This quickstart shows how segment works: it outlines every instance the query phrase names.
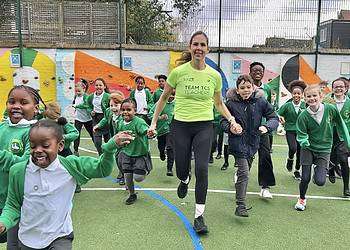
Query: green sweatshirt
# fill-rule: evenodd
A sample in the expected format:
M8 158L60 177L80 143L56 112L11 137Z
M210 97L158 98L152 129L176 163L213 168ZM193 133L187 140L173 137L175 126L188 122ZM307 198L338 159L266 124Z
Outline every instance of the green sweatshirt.
M68 123L63 126L64 136L63 134L64 142L64 147L65 149L70 148L71 143L76 140L79 136L79 132L78 131L73 124L72 124L68 122Z
M101 104L102 111L104 114L106 110L109 106L109 98L110 94L105 92L104 92L102 97ZM86 104L84 99L84 104L82 104L83 107L88 106L87 110L91 112L92 110L93 112L93 103L94 93L91 93L86 99ZM79 109L81 105L79 105L75 108L79 107Z
M349 132L350 132L350 98L347 96L345 96L345 102L341 110L339 111L341 116L345 123L347 127ZM324 98L323 102L331 104L335 106L336 108L336 102L333 94L329 94Z
M296 131L296 122L298 117L305 108L306 108L305 103L306 102L301 101L299 111L300 112L296 113L293 103L293 101L291 100L282 105L278 111L278 115L283 117L285 120L285 122L284 127L286 131Z
M174 113L174 109L175 101L171 101L173 102L167 102L165 105L163 110L160 114L160 116L164 114L165 114L169 117L167 118L169 119L163 120L158 119L157 124L157 129L156 127L157 132L157 136L161 136L170 132L170 125L173 119ZM151 120L153 118L156 105L154 105L149 112L150 113L148 115Z
M83 156L78 157L73 155L71 155L65 158L58 155L60 162L79 185L83 185L93 178L102 178L110 175L116 160L114 155L117 147L113 137L107 143L102 146L103 150L103 154L98 158ZM10 169L9 180L9 185L8 196L6 202L6 204L0 217L0 222L2 222L8 230L18 223L20 216L23 202L25 179L25 174L29 159L28 158L24 161L18 162L18 158L14 158L13 155L3 151L0 151L0 163L5 164L5 168L9 168L12 164L17 163Z
M147 89L145 89L146 96L147 108L149 110L151 109L154 103L153 104L153 100L151 92ZM135 101L136 104L135 94L135 90L132 90L130 94L130 98Z
M349 133L344 122L339 113L337 109L333 106L329 104L324 104L324 112L321 123L319 125L311 116L307 110L304 110L299 116L297 120L297 140L300 144L301 148L306 148L312 151L317 152L330 153L331 151L333 140L333 126L337 126L339 134L344 140L347 144L348 147L350 147L350 140Z
M85 92L83 95L83 103L80 104L75 106L76 109L83 109L87 110L87 111L90 115L92 111L90 104L89 105L88 100L89 94L88 96Z
M162 94L164 90L160 88L158 88L153 94L152 99L154 104L157 103L157 102Z
M107 108L104 114L104 116L101 120L97 125L99 129L103 129L108 126L111 128L112 128L113 135L116 134L116 130L119 122L123 120L121 115L116 115L109 109L111 108Z
M132 131L132 133L135 138L131 143L121 148L120 151L124 153L128 156L133 157L146 156L149 152L149 146L147 134L148 126L146 122L141 118L134 116L134 117L130 122L126 123L125 121L121 121L118 125L117 130L117 132L124 131Z
M29 132L31 125L29 124L25 124L21 125L19 124L12 126L9 121L10 120L6 120L0 123L0 135L1 141L0 146L0 150L5 150L9 152L14 155L19 156L23 159L25 159L29 156L30 152L29 136ZM9 178L8 171L0 171L0 209L2 209L5 205L8 189L8 184ZM4 164L0 162L0 168L6 167L1 165Z

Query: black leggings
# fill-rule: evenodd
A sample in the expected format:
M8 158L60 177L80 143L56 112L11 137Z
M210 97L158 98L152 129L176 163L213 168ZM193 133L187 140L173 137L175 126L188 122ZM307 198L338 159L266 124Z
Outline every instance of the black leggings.
M332 166L330 166L329 173L330 176L335 176L335 171L334 166L340 164L343 183L343 187L344 191L349 190L349 169L348 160L349 152L345 143L346 142L337 142L333 144L330 160Z
M93 141L93 124L92 120L85 122L81 122L77 120L75 120L75 124L74 122L75 127L78 131L79 132L79 136L74 142L74 151L77 152L80 144L80 136L82 127L84 126L87 131L92 139Z
M273 166L270 152L271 148L270 138L268 133L267 133L260 135L260 142L258 152L258 179L259 185L263 187L261 188L266 188L270 186L275 186L275 179L273 171Z
M296 170L300 170L300 144L297 142L296 137L297 136L295 131L286 131L286 136L288 147L288 158L290 159L294 159L294 155L296 154L296 164L295 166Z
M205 204L208 185L208 165L213 135L213 128L212 121L190 122L183 122L175 120L172 123L172 127L174 138L175 148L175 156L176 172L177 176L181 181L185 181L189 175L189 173L191 166L191 157L192 147L193 147L195 162L195 174L196 178L195 191L195 196L196 204Z
M102 135L104 139L105 144L110 138L109 127L105 127L107 128L100 129L96 131L93 135L93 139L94 143L99 155L103 154L102 153ZM104 117L103 114L104 113L96 113L93 117L93 126L97 125L102 119Z

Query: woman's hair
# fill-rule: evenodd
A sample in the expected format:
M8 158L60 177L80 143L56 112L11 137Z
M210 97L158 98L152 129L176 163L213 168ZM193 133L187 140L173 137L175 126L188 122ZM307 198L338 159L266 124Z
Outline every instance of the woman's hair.
M246 74L242 74L244 75L240 75L237 80L236 83L236 87L237 89L239 85L244 82L250 82L253 86L254 84L254 82L251 76Z
M191 45L193 40L195 36L199 35L203 35L206 39L207 45L209 45L209 40L207 34L202 31L195 31L197 32L193 33L190 39L190 40L189 44Z
M56 102L50 102L52 103L48 103L44 112L43 115L48 118L54 120L56 120L61 117L61 109L60 105Z
M8 95L8 99L13 91L18 89L22 89L26 91L26 92L32 96L34 103L38 105L41 104L45 107L47 107L46 106L38 91L35 89L29 86L23 85L16 85L9 91Z
M128 99L124 99L121 104L121 106L125 103L130 103L134 106L135 110L137 109L137 105L135 101L131 98L126 98Z
M110 93L109 89L108 88L107 84L103 78L99 78L95 79L94 83L95 85L96 81L101 81L105 87L105 91L106 93Z
M291 93L292 92L294 88L298 88L301 89L302 92L304 92L304 90L307 86L304 81L298 80L295 80L291 81L288 85L288 89Z
M58 143L59 142L62 140L63 140L63 136L64 132L62 126L61 126L56 122L52 120L48 119L43 119L41 120L40 120L31 127L29 133L30 134L32 130L36 129L37 128L44 128L51 129L53 132L53 134L56 138Z
M116 103L122 103L122 102L125 98L124 94L120 91L115 91L110 94L110 99L112 100Z
M192 57L190 52L188 51L183 51L180 58L175 61L176 66L179 66L188 62L191 61Z

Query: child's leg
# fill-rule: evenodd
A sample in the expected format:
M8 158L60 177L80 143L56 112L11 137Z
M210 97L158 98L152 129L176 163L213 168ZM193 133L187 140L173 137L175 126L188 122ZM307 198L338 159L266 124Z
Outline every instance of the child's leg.
M248 183L249 175L249 165L247 159L235 157L235 165L237 168L237 173L236 171L237 176L237 180L235 184L236 192L236 202L237 206L244 206L245 208L245 203L247 187Z
M164 135L158 136L157 139L157 144L159 152L160 158L163 162L165 160L165 156L166 140L166 134Z
M258 152L258 179L259 185L263 188L267 188L271 186L275 186L275 178L273 170L273 166L271 156L270 150L271 148L270 143L270 139L268 134L264 134L260 136L260 142Z
M299 143L297 141L297 145L296 160L295 168L298 172L300 169L300 154L301 148Z
M323 186L324 185L326 181L327 169L329 164L330 154L328 153L316 153L315 156L314 165L315 163L314 174L314 180L315 184L319 186Z
M134 169L133 177L136 182L141 182L145 179L146 175L146 171L138 169L136 169L135 171Z
M167 160L167 170L172 177L172 171L174 163L174 141L172 132L171 132L167 134L166 135L166 142ZM170 173L171 171L171 175Z
M343 188L344 196L348 196L350 194L349 191L349 169L348 158L349 152L344 142L340 142L342 143L337 147L337 159L341 166L341 170L343 183Z
M7 231L7 250L15 250L19 249L19 241L18 236L19 224L18 222L15 226Z
M218 136L217 147L218 155L221 155L222 154L223 142L223 137L224 133L220 128L219 134L218 132Z
M119 152L117 152L115 156L116 162L117 167L119 172L117 178L121 179L121 177L122 179L124 175L122 167L119 161L118 162L118 158Z
M294 156L297 150L297 144L296 137L296 133L292 131L286 131L286 136L288 147L288 157L286 165L286 167L288 171L292 171L293 167L293 162Z
M92 121L88 121L84 123L84 126L87 131L92 139L93 141L93 121L91 120Z
M76 119L74 124L76 129L77 129L79 133L79 137L74 141L74 152L78 152L78 148L80 143L80 137L81 131L83 124L83 123L77 120Z
M228 146L229 147L228 145L224 145L224 161L228 166L229 162L228 160L229 158Z
M124 172L124 177L125 183L128 189L130 195L133 195L135 192L134 188L133 173L126 170Z
M302 171L301 181L299 185L300 194L300 198L303 199L305 199L305 195L307 191L308 185L310 181L311 177L311 167L313 163L313 152L307 149L301 149L300 158L301 159Z

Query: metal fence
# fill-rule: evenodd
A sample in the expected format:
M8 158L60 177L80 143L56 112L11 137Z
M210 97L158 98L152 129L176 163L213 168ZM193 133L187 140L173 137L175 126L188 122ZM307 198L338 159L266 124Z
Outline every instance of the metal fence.
M58 47L91 45L95 47L115 46L121 43L131 43L153 45L179 45L187 43L192 33L197 30L202 30L207 33L210 39L211 46L218 47L278 47L315 48L318 26L319 22L336 19L341 9L350 9L350 0L200 0L195 12L186 18L181 18L181 12L174 7L175 0L158 0L162 8L157 15L150 19L149 25L143 23L141 29L135 29L138 23L129 21L138 16L149 18L148 13L139 13L136 8L130 8L125 0L87 0L83 1L63 0L1 0L0 5L0 39L2 43L19 41L18 30L19 25L16 21L21 20L23 44L40 43ZM159 32L147 38L147 34L142 34L143 39L135 39L140 36L134 32L145 32L146 26L164 30L161 37ZM139 0L139 3L146 2L157 2L154 0ZM157 25L162 19L158 17L169 18L164 22ZM16 5L21 2L20 16Z

